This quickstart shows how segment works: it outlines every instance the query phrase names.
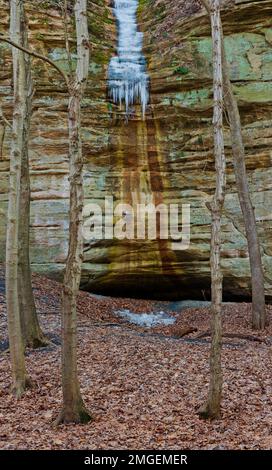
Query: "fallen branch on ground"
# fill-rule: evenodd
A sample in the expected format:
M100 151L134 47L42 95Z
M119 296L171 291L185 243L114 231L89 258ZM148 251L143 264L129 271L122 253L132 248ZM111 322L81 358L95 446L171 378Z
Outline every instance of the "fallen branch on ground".
M258 337L250 335L235 333L223 333L223 337L243 339L256 342L264 342L264 340ZM206 331L206 332L200 334L196 336L196 339L199 339L207 337L207 336L211 336L211 332L210 331Z
M181 338L185 336L198 331L198 329L194 327L184 327L182 328L177 328L173 333L175 337Z

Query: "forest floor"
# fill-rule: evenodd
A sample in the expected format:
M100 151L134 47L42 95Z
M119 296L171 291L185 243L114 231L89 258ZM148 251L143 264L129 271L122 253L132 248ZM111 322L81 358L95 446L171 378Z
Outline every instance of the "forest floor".
M224 306L223 321L225 333L222 358L224 377L222 419L210 423L198 419L197 410L206 398L209 375L209 360L210 337L205 335L209 330L209 307L170 310L170 303L101 297L81 292L78 299L78 341L79 371L82 393L87 406L93 415L93 421L84 426L72 425L53 428L52 422L59 412L61 405L60 360L60 304L61 284L37 275L33 276L34 291L41 325L52 341L49 346L38 351L27 351L27 368L34 383L34 387L18 402L10 395L10 372L7 335L3 272L0 267L0 406L0 449L233 449L272 449L272 327L261 333L252 332L250 325L250 304L229 304ZM173 326L146 328L130 324L116 315L116 310L128 309L136 313L147 313L162 310L176 317L176 322ZM198 328L194 333L179 338L187 327ZM268 311L271 317L272 309L270 305Z

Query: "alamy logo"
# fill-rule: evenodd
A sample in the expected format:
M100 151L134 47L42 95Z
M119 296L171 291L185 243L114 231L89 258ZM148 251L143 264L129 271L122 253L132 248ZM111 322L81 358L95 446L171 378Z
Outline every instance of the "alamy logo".
M181 215L179 212L179 204L166 204L162 203L157 205L151 202L134 204L120 203L114 206L114 201L112 196L107 196L104 201L103 209L100 204L92 203L86 205L83 210L84 223L83 224L83 235L86 242L105 239L110 240L115 239L122 240L126 239L131 240L151 240L162 239L171 241L171 248L174 250L185 250L189 248L190 244L190 204L183 204L181 207Z

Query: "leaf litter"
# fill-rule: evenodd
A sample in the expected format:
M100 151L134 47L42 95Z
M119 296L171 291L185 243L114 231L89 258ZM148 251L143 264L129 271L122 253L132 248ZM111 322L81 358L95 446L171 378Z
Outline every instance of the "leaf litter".
M20 401L16 401L10 393L10 368L7 347L7 332L3 269L0 268L0 344L4 344L0 358L0 449L233 449L272 449L272 358L271 351L272 331L270 326L263 332L252 332L250 325L250 303L224 305L222 318L224 331L230 333L258 337L260 341L231 337L224 338L222 360L224 377L222 411L222 420L207 422L198 419L197 410L206 398L209 378L209 350L210 346L209 327L210 308L206 307L171 310L168 302L100 297L81 291L78 298L78 353L79 375L83 397L93 416L93 421L86 426L72 425L55 428L51 425L60 410L62 401L61 386L60 336L61 332L60 312L61 284L38 275L33 275L33 284L37 308L42 327L52 340L52 345L38 351L27 351L26 358L27 368L35 387L28 391ZM175 323L167 326L160 325L149 328L130 323L115 312L126 309L135 313L145 314L163 311L176 317ZM196 331L179 339L179 331L189 327ZM268 312L271 317L272 308L268 306ZM205 332L207 336L199 338Z

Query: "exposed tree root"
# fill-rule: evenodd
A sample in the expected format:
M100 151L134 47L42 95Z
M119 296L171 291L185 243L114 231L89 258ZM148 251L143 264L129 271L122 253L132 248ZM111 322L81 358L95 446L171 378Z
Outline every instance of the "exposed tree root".
M78 408L72 409L68 409L64 407L55 421L54 420L53 426L57 426L63 424L86 424L93 420L93 419L91 415L83 404L82 404L77 407Z
M51 343L50 341L45 335L41 334L40 336L34 337L26 341L26 347L32 349L37 349L46 347Z
M204 420L211 420L220 419L221 417L221 415L220 408L212 409L212 408L209 403L206 403L206 404L199 408L198 412L197 412L200 418Z
M21 399L27 389L29 389L33 387L33 383L31 379L27 376L24 380L20 381L19 380L14 383L11 388L11 392L14 396L17 399Z

